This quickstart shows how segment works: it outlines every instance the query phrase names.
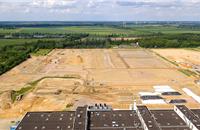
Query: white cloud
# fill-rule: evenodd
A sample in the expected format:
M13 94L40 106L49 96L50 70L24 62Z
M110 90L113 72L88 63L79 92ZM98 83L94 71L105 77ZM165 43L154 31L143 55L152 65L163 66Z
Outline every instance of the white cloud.
M74 0L58 0L60 1L56 0L32 0L34 1L30 2L30 6L36 8L42 8L53 9L60 10L58 9L63 10L68 9L74 7L74 4L76 4L76 1Z
M169 0L165 1L161 0L118 0L117 3L120 6L126 6L141 7L161 7L165 8L166 6L166 8L171 7L188 7L199 6L200 4L200 0L190 0L192 1L186 0Z
M40 20L58 20L56 19L63 20L171 20L200 20L200 8L199 10L200 4L200 0L140 0L0 0L0 20L8 19L16 19L14 18L25 20L23 19Z

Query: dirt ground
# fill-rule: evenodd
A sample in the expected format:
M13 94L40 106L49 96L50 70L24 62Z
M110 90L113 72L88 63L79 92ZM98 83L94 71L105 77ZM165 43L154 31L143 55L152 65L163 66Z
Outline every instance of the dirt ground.
M200 54L199 50L191 49L154 49L153 51L158 54L166 58L174 63L178 65L178 67L184 70L188 70L194 72L192 75L198 79L195 80L200 80Z
M197 51L190 49L153 49L153 53L154 52L162 56L163 57L164 57L170 61L176 64L177 64L180 69L184 69L195 72L197 74L192 76L196 77L194 80L200 80L200 52L196 50ZM198 91L197 92L199 95L200 93L199 91Z
M165 57L166 57L171 60L176 61L178 63L182 62L186 62L195 64L200 65L200 52L198 51L189 50L183 49L155 49L152 51L154 51Z
M200 88L193 83L194 79L185 75L177 70L177 67L159 57L149 50L139 49L56 49L46 56L33 57L24 62L10 71L1 76L0 77L0 86L1 90L0 101L0 120L4 118L15 118L23 115L28 111L40 111L63 110L74 110L78 105L100 103L106 103L113 106L113 108L120 109L129 109L130 104L136 99L138 104L141 103L138 92L153 92L153 85L168 85L182 94L183 95L176 97L171 96L164 97L168 100L176 98L182 98L188 100L187 106L194 108L199 108L200 105L182 91L183 86L189 88L200 95ZM11 103L9 96L11 90L18 90L23 87L36 80L41 80L34 86L34 90L25 95L22 100ZM174 106L168 104L164 105L149 105L149 107L156 108L170 108ZM162 54L172 54L177 55L175 50L169 50ZM198 59L191 56L190 55L191 61ZM156 52L162 52L162 50L156 50Z
M10 130L10 126L14 125L17 123L15 122L21 121L23 117L19 117L21 118L14 118L4 119L0 119L0 130Z

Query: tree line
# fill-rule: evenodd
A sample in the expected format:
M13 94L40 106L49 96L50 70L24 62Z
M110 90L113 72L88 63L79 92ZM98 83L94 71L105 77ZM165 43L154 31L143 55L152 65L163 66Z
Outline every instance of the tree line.
M146 48L185 48L200 47L200 34L163 34L163 35L147 37L137 40L138 41L140 46Z

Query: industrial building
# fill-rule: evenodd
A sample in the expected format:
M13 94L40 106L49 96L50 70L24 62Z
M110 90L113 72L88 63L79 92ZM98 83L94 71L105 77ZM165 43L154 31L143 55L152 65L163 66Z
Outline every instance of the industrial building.
M50 112L28 112L17 127L16 130L200 130L200 109L188 109L185 105L180 105L174 106L174 109L159 109L155 110L155 109L151 110L144 106L136 106L135 110L114 110L110 107L105 104L101 105L89 106L78 107L75 111L64 111L56 112L58 111Z

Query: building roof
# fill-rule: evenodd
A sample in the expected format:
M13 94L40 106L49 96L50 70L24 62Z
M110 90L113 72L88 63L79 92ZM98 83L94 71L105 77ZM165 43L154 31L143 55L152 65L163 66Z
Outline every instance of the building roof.
M142 128L141 123L135 111L125 110L123 111L106 111L99 112L93 111L89 113L90 119L89 126L92 130L110 128L118 128L116 127L123 128Z
M186 124L179 116L174 110L151 110L151 112L158 125L163 129L170 130L189 130L189 129Z
M148 130L160 130L160 129L154 118L153 118L151 113L146 106L137 106L138 111L138 115L140 116L142 124L143 124L143 127L147 127Z
M87 108L88 107L78 107L75 113L74 129L75 130L87 130L88 121Z
M176 108L178 108L185 116L188 120L190 120L191 123L198 129L200 129L200 118L199 118L189 109L185 106L183 105L177 105Z
M22 120L18 126L16 130L144 130L144 127L146 127L150 130L189 130L189 128L179 115L173 110L150 110L145 106L137 106L137 111L131 110L114 110L110 109L102 110L98 109L96 110L92 109L92 111L86 106L82 107L78 107L75 111L65 111L55 112L57 111L49 112L28 112ZM190 111L183 114L187 117L190 113L194 114L188 118L192 121L196 120L198 124L200 113L200 109L196 109L190 110L186 108L188 107L182 106L178 106L181 110L186 111Z
M200 109L192 109L191 111L200 119Z
M67 130L72 130L73 128L73 124L75 117L75 112L28 112L23 119L19 125L18 124L17 130L57 130L55 129L62 130L60 129Z

